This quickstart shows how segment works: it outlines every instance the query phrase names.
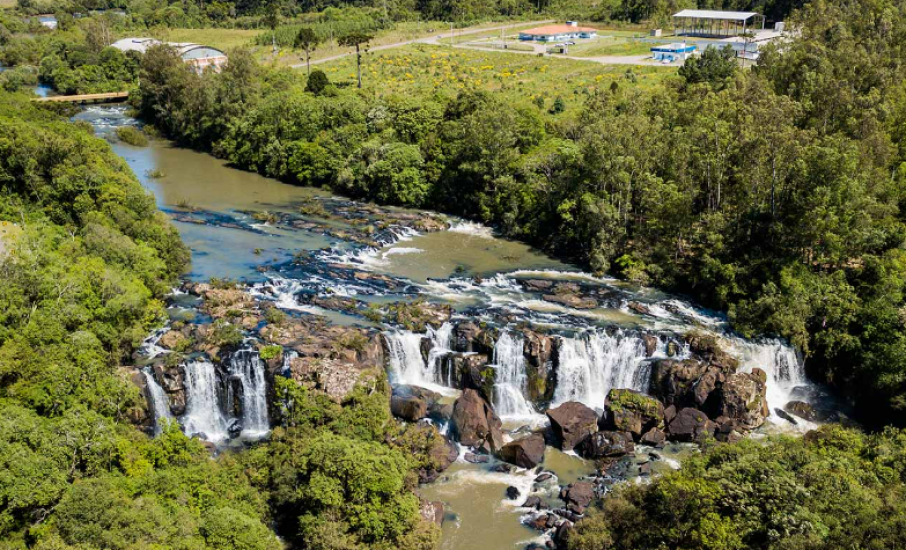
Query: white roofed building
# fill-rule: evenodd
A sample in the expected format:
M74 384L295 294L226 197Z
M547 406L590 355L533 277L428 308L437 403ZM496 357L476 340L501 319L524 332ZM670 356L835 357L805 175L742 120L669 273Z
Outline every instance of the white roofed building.
M685 9L673 15L675 34L689 36L716 37L723 37L738 36L751 31L763 30L765 25L765 16L754 12L746 12L711 10Z
M227 61L227 55L221 50L211 47L193 43L180 43L164 42L151 38L125 38L115 42L110 46L125 52L132 51L144 53L152 46L164 44L174 48L185 62L200 72L206 68L211 67L218 71Z

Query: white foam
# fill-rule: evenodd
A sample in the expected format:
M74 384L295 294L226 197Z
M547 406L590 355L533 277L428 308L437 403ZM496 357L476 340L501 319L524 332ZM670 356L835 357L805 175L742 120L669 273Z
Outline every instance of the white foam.
M477 237L490 239L494 238L493 231L490 227L477 223L469 221L461 221L451 226L447 231L454 233L458 233Z

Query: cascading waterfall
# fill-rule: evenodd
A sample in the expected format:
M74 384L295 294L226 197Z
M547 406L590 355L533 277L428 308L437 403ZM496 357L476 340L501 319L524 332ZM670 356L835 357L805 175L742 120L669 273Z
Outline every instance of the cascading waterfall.
M230 376L238 379L242 388L242 404L241 402L243 435L249 437L259 437L268 433L269 429L266 382L264 373L265 367L257 352L249 349L244 349L238 351L231 356L228 369Z
M187 401L186 413L181 417L185 433L189 435L204 434L204 438L213 442L223 441L228 438L228 421L221 409L221 401L218 394L220 385L214 364L205 359L198 359L188 363L184 366Z
M804 363L793 348L778 340L771 340L760 342L752 342L734 338L731 342L731 350L735 350L740 359L740 371L749 372L756 367L762 369L767 375L767 400L772 416L777 417L773 412L773 408L782 408L790 401L796 398L793 393L798 389L802 390L807 388L811 385L806 376Z
M624 335L621 331L611 335L601 331L590 331L571 338L561 338L559 345L558 383L554 395L552 407L568 401L579 401L590 407L603 408L608 392L616 387L646 391L650 375L650 366L646 360L645 345L640 337L633 335Z
M154 415L155 425L155 434L159 434L162 428L161 421L165 419L172 419L173 417L169 407L169 401L163 389L158 383L153 374L153 371L149 368L145 368L141 370L145 378L149 396Z
M395 384L415 385L425 387L432 387L440 385L449 385L448 381L442 380L440 365L442 357L450 351L453 325L445 322L440 328L436 329L429 327L425 334L414 333L406 330L391 330L384 333L389 353L390 372L392 380ZM432 345L427 362L422 354L421 345L423 338L430 338Z
M495 410L501 418L525 418L535 416L536 412L526 398L528 378L526 374L523 337L516 336L504 331L497 340L494 350L494 364L496 368L496 376L494 400Z

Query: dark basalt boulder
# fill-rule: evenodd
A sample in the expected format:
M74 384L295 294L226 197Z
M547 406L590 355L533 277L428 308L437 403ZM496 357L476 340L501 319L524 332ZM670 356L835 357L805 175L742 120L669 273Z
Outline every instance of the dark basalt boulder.
M483 354L454 352L444 355L441 360L441 375L443 380L447 381L453 387L461 389L472 389L478 391L484 399L490 401L492 397L495 377L495 370L488 366L488 355Z
M619 457L634 452L634 444L632 435L628 432L606 431L600 431L590 435L577 447L577 452L583 457L589 459L595 459Z
M593 309L599 306L598 301L593 298L585 296L581 296L576 294L544 294L541 298L545 301L556 303L575 309Z
M428 416L429 408L438 401L440 395L435 392L415 386L401 385L393 388L390 405L392 414L397 417L410 422L415 422Z
M479 395L475 390L466 389L460 398L455 401L453 408L452 423L459 440L463 445L475 447L485 446L493 452L503 447L503 439L500 420L488 402Z
M821 416L817 410L811 405L802 401L789 401L784 407L785 411L802 419L813 422L821 420Z
M470 321L466 321L457 324L454 328L452 334L452 343L454 351L464 353L480 353L489 356L493 354L494 347L497 335L496 330L483 328L477 324Z
M652 429L659 428L664 428L664 405L656 399L637 391L626 389L612 389L608 394L605 404L605 414L602 420L602 427L606 429L630 433L637 442L643 434Z
M681 361L668 359L655 362L653 367L650 388L651 395L662 401L666 405L675 405L679 408L686 407L701 407L705 402L718 383L723 381L726 375L732 373L720 367L708 364L692 359L688 359Z
M590 504L594 498L594 487L592 483L585 481L578 481L561 490L560 498L566 503L568 510L577 514L584 514Z
M526 500L522 505L522 507L535 509L540 510L543 504L541 499L537 496L529 496Z
M642 338L645 348L646 357L651 357L656 353L658 346L659 342L657 337L653 335L649 334L643 334Z
M718 426L708 418L709 417L699 410L691 407L687 407L680 410L667 427L667 435L671 440L690 442L695 441L699 441L704 437L713 435Z
M553 288L554 281L545 279L525 279L519 281L524 289L530 292L545 292Z
M586 438L598 430L598 416L596 412L583 404L578 402L566 402L558 407L548 410L546 414L550 420L553 435L562 450L567 451L573 449Z
M656 428L652 428L640 437L639 443L646 445L655 446L655 447L663 445L666 439L666 434L662 429Z
M770 413L766 396L766 373L760 369L756 368L750 373L737 373L727 376L718 389L713 407L713 414L733 419L738 427L744 430L752 430L762 425Z
M487 463L490 461L490 457L487 455L478 454L470 453L466 453L464 456L464 461L475 464Z
M524 341L523 350L528 381L527 388L527 398L534 404L537 409L544 409L551 402L556 386L556 338L533 331L523 330Z
M711 334L691 333L685 336L685 340L689 347L690 352L698 356L707 364L719 367L725 372L731 373L736 371L738 367L738 361L721 348L717 338Z
M519 489L513 486L508 486L506 490L506 495L509 500L518 500L521 495Z
M533 468L543 462L545 447L544 437L540 434L533 434L525 438L510 442L503 446L498 453L498 457L504 461L523 468Z

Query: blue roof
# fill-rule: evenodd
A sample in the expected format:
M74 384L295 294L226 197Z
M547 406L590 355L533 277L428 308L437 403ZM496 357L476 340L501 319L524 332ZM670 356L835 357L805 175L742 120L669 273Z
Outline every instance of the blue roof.
M693 44L674 43L661 46L656 46L651 48L652 52L681 53L686 53L691 52L696 50L696 46Z

